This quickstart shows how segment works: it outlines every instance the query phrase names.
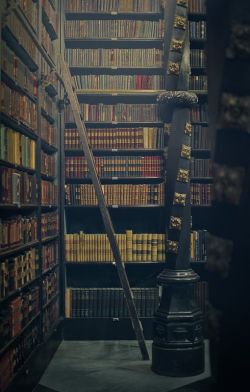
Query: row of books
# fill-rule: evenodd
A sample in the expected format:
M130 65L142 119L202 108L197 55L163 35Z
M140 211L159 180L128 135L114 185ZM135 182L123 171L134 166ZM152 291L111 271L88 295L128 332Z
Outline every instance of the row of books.
M134 234L132 230L127 230L125 234L116 234L116 237L120 251L122 260L125 262L161 262L165 260L165 234L149 233ZM65 234L65 258L66 262L113 262L114 260L107 234L86 234L81 231L79 235L78 233L72 234Z
M191 158L191 176L194 177L211 177L212 175L212 169L211 160L209 159L201 159Z
M41 151L41 172L49 176L55 176L56 172L56 168L55 166L56 162L55 155L50 155L46 154L42 149Z
M203 21L189 21L189 33L190 39L206 39L206 33L207 28L206 25L206 21L202 20Z
M109 104L98 103L100 104L80 104L80 106L83 116L84 121L97 122L146 122L161 121L159 116L158 105L156 104L130 104L120 103L112 105L113 104L107 105ZM208 108L206 103L195 106L191 110L191 122L208 122ZM72 111L69 105L65 108L65 122L70 123L74 122L74 119Z
M0 252L6 250L16 247L18 247L24 244L37 240L37 216L30 216L16 215L18 216L13 216L6 218L0 218Z
M47 17L49 21L49 24L51 24L55 32L59 31L58 30L58 17L56 11L52 5L51 5L50 1L44 0L42 2L42 6L43 10Z
M200 125L193 125L192 129L192 133L191 142L192 149L210 149L211 147L211 140L208 127Z
M12 117L17 121L19 121L34 131L37 129L37 119L36 104L30 99L25 95L17 91L10 89L5 83L1 82L1 93L0 108L0 112Z
M66 288L65 300L66 318L77 318L100 317L129 317L127 305L123 290L120 288ZM154 313L159 305L159 300L158 287L152 288L132 288L133 298L139 317L153 317Z
M85 49L77 48L71 49L65 49L65 59L69 66L90 67L122 67L120 68L129 67L161 67L163 64L163 52L161 49L153 48L141 48L137 49L127 48L111 48Z
M41 89L41 96L40 100L41 104L41 107L53 120L56 116L56 104L53 98L52 98L46 93L45 89Z
M44 116L42 116L40 117L41 123L41 139L45 141L49 144L55 146L56 146L57 138L57 134L55 126L51 124L50 123Z
M58 297L55 297L55 298L45 309L43 313L43 328L42 330L45 337L49 334L57 321L59 316L59 301Z
M158 104L127 104L123 103L111 104L105 104L101 103L95 104L85 104L80 104L80 108L83 115L84 121L101 122L130 122L134 121L143 122L147 122L160 121L159 115ZM67 105L68 110L65 111L65 121L70 122L74 121L73 116L71 109Z
M14 257L7 258L1 261L0 266L1 270L0 279L0 299L2 299L12 292L21 288L25 285L30 282L38 276L39 268L39 257L37 248L32 248Z
M24 49L36 64L38 63L38 50L33 39L31 37L19 19L13 11L6 16L6 24L11 32L12 32L18 42Z
M164 89L165 81L165 77L161 75L76 75L72 77L72 78L77 89L104 90L102 89L111 90L142 90L140 89L149 90L157 90Z
M191 231L191 250L190 254L192 262L193 261L206 261L207 259L207 249L208 235L208 231L206 230L195 230Z
M47 31L46 27L43 25L42 24L41 31L41 42L46 51L52 60L55 61L55 48L50 36L48 32Z
M164 183L159 184L111 184L103 184L102 188L107 205L119 206L120 205L136 206L141 205L164 205ZM94 187L92 184L65 184L65 205L98 205Z
M67 0L65 6L65 11L68 12L129 12L160 12L161 8L161 4L160 0L154 0L156 1L148 0L92 0L91 2L83 0Z
M159 149L164 147L164 139L165 131L163 128L143 127L137 128L103 128L87 129L89 144L93 149L139 149L137 148L146 149ZM67 150L80 149L81 147L79 132L77 129L65 129L64 136L64 148Z
M45 213L41 214L41 235L42 239L44 239L51 236L57 235L59 232L59 217L58 212L48 212L50 213Z
M4 307L4 316L2 321L0 318L0 322L9 325L9 334L8 338L13 338L20 334L24 327L38 314L39 308L39 287L35 286L22 293L18 296L8 302Z
M36 180L36 176L10 168L5 167L1 166L0 169L0 204L35 204L37 201Z
M192 90L202 90L207 91L208 87L208 83L207 76L205 75L192 75L190 76L189 89Z
M195 184L191 184L191 205L209 205L211 204L212 188L212 184L203 184L197 183L199 184L193 183Z
M191 122L208 122L208 107L207 103L206 103L195 106L191 109L191 113L190 114L191 118Z
M55 266L58 262L58 243L56 242L51 242L47 244L42 246L42 265L43 271L45 271Z
M30 71L28 67L23 63L7 45L4 41L0 44L2 45L1 51L2 49L1 64L1 70L5 72L18 86L26 91L34 97L37 97L37 92L38 82L36 74Z
M56 270L50 272L43 277L42 288L43 286L42 297L42 301L44 306L57 294L58 290L58 275Z
M190 52L190 63L191 67L206 67L206 55L205 50L201 49L191 49Z
M189 0L189 12L193 13L197 13L204 14L206 13L206 1L204 0Z
M57 205L58 199L58 185L51 182L43 180L41 182L41 202L42 206L53 205Z
M140 20L123 20L119 19L111 20L104 19L100 20L67 20L64 25L65 38L102 38L127 38L160 39L164 37L164 19L159 19L158 21Z
M13 344L8 347L0 358L0 366L1 370L0 377L0 391L4 392L7 388L14 376L24 363L27 358L38 344L39 340L39 326L38 322L33 324L28 328L25 331L18 340L16 340L14 346Z
M129 156L108 156L94 157L97 174L101 177L105 178L120 177L159 177L162 175L163 163L161 156ZM85 157L73 157L65 157L65 178L79 177L86 178L90 177L89 171Z
M35 169L36 164L35 159L36 155L35 152L36 146L36 142L26 136L21 134L13 129L0 125L0 159L14 164L23 166L27 168Z
M29 22L35 31L37 32L38 26L38 8L36 3L32 0L20 0L19 3L19 5L26 17Z

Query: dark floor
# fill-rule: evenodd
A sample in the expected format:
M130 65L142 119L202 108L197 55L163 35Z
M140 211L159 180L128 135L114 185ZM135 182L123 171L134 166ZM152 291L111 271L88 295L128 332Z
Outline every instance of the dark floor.
M163 392L174 391L186 392L201 391L200 387L210 376L210 367L208 355L208 341L205 342L205 372L197 376L180 378L161 376L155 374L150 370L151 361L142 361L139 349L136 341L63 341L60 346L34 392L141 392ZM151 342L147 341L148 351L151 352Z

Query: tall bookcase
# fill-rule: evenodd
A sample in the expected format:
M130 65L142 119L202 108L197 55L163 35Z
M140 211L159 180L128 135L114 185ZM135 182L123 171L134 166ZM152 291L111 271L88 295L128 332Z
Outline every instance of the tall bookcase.
M205 50L206 42L206 8L204 0L189 0L189 25L190 47L190 64L191 68L190 87L198 96L198 106L193 108L191 116L192 126L192 137L191 186L192 220L191 245L191 258L193 261L192 266L201 277L201 281L197 288L199 296L204 298L203 303L204 312L205 310L205 302L208 295L205 269L207 256L207 244L208 234L207 229L209 222L211 199L212 176L210 159L211 155L211 147L208 130L207 81L206 58Z
M60 290L60 249L58 196L59 182L59 166L58 153L59 133L57 103L60 92L60 85L55 72L56 57L59 50L58 37L58 1L51 0L35 1L19 1L10 10L3 1L1 5L1 95L0 156L0 321L1 336L0 341L0 390L3 391L28 369L36 354L58 329L61 321Z
M137 308L147 337L151 336L152 316L158 302L158 291L156 287L156 277L162 269L164 257L165 159L167 140L167 132L159 118L156 97L164 87L164 9L159 1L142 2L107 1L100 4L65 1L65 57L70 67L95 160L115 230L128 277L133 291ZM117 272L105 233L101 217L80 145L69 105L65 110L65 227L66 303L65 338L134 338Z

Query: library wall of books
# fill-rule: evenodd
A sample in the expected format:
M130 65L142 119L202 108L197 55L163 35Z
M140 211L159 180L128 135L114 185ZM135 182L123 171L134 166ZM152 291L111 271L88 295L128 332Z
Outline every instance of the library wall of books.
M1 3L1 37L0 216L0 391L4 392L24 373L39 350L45 347L55 335L65 340L134 339L128 309L117 271L115 260L103 220L88 164L59 66L59 53L63 55L70 72L72 85L78 100L96 170L113 225L116 239L146 340L152 340L154 314L159 305L160 295L157 278L166 264L166 165L169 135L167 125L160 119L157 96L168 88L166 84L166 25L168 21L168 3L160 0L92 0L21 0ZM208 291L205 269L207 257L207 230L212 181L210 143L208 128L207 79L205 50L206 36L206 17L205 0L189 0L187 28L190 42L190 67L189 90L196 93L199 102L191 110L191 209L192 225L187 244L190 249L190 266L202 277L195 286L194 297L204 315Z

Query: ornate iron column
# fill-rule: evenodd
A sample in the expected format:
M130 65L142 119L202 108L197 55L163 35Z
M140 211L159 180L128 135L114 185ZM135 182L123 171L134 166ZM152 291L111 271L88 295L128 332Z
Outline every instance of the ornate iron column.
M162 294L160 305L155 315L154 326L154 334L152 350L152 370L157 373L170 376L188 376L198 374L204 371L204 347L202 329L202 314L194 300L193 290L195 282L199 281L199 277L190 267L190 177L191 137L192 127L190 121L190 108L198 102L197 96L187 91L188 89L190 68L189 63L189 52L188 37L186 33L187 17L187 1L169 0L167 12L172 16L173 25L168 27L168 34L171 38L169 42L169 54L166 62L167 72L166 88L171 90L161 94L158 98L162 120L169 125L169 136L166 183L166 267L158 277L158 282L161 287Z

